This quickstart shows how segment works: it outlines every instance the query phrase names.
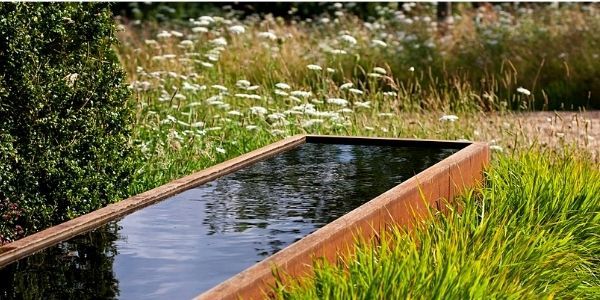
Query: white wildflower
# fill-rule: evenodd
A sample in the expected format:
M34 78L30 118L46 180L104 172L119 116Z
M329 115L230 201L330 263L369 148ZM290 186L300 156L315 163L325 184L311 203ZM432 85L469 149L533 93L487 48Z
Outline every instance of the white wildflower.
M193 42L190 40L183 40L180 42L180 46L181 45L185 47L191 47L193 46Z
M326 68L326 71L329 73L334 73L337 71L335 69L331 68L327 67L329 68Z
M336 55L342 55L347 54L347 51L342 49L333 49L329 50L329 53Z
M328 102L326 103L342 106L347 106L348 102L347 100L340 98L330 98L326 100Z
M244 127L246 128L246 129L250 131L254 131L254 130L258 129L258 126L254 125L248 125Z
M312 93L307 91L303 91L297 90L299 91L292 91L290 94L293 96L303 98L309 97L313 94Z
M518 92L527 96L531 95L531 92L528 90L522 87L518 87L520 88L517 88L517 92Z
M209 16L202 16L198 19L201 21L212 23L216 21L215 20L213 17Z
M216 151L222 154L225 154L226 152L226 150L220 147L215 148Z
M238 93L234 95L236 97L250 99L256 100L260 100L263 98L259 95L253 94L251 94Z
M364 102L356 101L358 102L354 102L354 105L359 108L370 108L370 103L372 102L368 101Z
M280 82L279 84L278 82L275 86L280 89L285 90L285 89L289 89L291 88L288 84Z
M183 33L176 31L170 31L171 34L176 37L183 37L184 35Z
M205 33L209 31L208 28L200 26L196 27L194 27L192 28L192 32L197 33Z
M247 80L241 79L243 80L239 80L236 82L236 86L240 88L244 88L244 89L250 86L252 84Z
M254 106L250 108L251 113L257 115L263 115L269 112L268 111L266 108L259 106Z
M353 87L353 83L349 82L347 83L345 83L340 86L340 89L348 89Z
M284 120L286 116L282 113L272 113L267 116L267 118L273 121L280 120Z
M314 64L310 64L306 66L308 67L307 68L311 70L320 71L322 70L322 67L318 65Z
M444 115L438 119L440 120L438 121L444 121L453 122L457 120L458 120L458 116L454 115Z
M415 68L414 67L410 67L409 70L410 72L414 72L415 70Z
M203 67L210 68L214 67L215 66L211 63L202 61L196 61L199 62Z
M233 110L226 113L229 115L234 116L240 116L244 115L240 112L236 110Z
M166 31L161 31L161 32L157 34L157 38L162 39L169 38L173 35L172 34Z
M227 46L228 44L225 38L221 37L217 38L216 38L210 41L210 43L215 45L218 46Z
M276 88L274 92L276 95L283 96L288 96L288 93L282 90L277 89Z
M258 32L258 37L263 38L265 38L271 40L276 40L277 38L277 37L274 33L270 32L260 32L259 34Z
M224 92L228 91L228 88L222 85L214 84L216 85L212 85L211 87L220 91Z
M349 91L349 92L354 94L361 95L364 93L363 91L358 89L352 88L351 88L347 90Z
M347 34L343 34L345 35L340 36L340 39L345 42L351 45L353 45L357 44L357 39L352 36Z
M240 25L237 25L229 27L229 31L234 34L241 34L245 32L245 28L242 26Z
M301 126L305 128L314 126L314 125L323 123L325 121L322 119L311 119L303 122Z
M387 47L387 43L386 43L382 41L377 39L373 39L372 41L372 45L375 46L383 47Z
M393 91L389 91L387 92L383 92L383 95L386 96L393 96L391 97L397 96L397 93Z

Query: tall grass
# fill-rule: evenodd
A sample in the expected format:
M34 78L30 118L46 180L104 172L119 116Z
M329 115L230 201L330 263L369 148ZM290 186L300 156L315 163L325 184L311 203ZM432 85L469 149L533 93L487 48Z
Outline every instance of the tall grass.
M494 111L504 115L511 108L531 109L533 105L564 99L566 107L585 98L555 98L546 89L553 80L576 92L588 91L597 79L598 60L594 60L600 25L596 5L540 9L534 14L529 11L515 11L503 6L475 12L465 10L445 36L438 33L431 6L418 5L409 10L382 5L371 21L363 22L352 16L342 7L334 14L293 23L272 17L239 19L229 14L225 17L203 17L176 23L126 23L120 35L119 55L129 77L137 112L133 143L139 148L138 166L130 194L138 193L189 173L296 133L307 133L478 140L489 141L505 148L528 147L535 139L510 118L491 124L482 112ZM588 143L587 125L578 123L577 139L581 131L589 149L595 142ZM443 114L458 114L459 122L438 121ZM546 42L554 45L533 52L528 45L541 45ZM534 93L527 95L516 91L521 85ZM547 52L540 70L540 52ZM322 70L309 69L308 64L317 64ZM286 83L290 89L278 88L276 83ZM565 77L563 68L568 68L571 77ZM584 86L571 85L569 80Z
M502 156L493 162L493 166L487 173L487 186L479 192L468 194L459 200L465 209L460 214L455 211L446 216L437 214L433 221L423 221L412 234L406 234L400 227L394 230L378 245L362 242L357 245L356 254L335 265L317 262L314 277L280 283L276 290L278 298L287 299L395 299L418 298L436 299L497 298L573 298L594 299L600 295L600 172L596 165L589 165L587 160L575 159L570 155L548 157L548 153L531 152L514 156Z

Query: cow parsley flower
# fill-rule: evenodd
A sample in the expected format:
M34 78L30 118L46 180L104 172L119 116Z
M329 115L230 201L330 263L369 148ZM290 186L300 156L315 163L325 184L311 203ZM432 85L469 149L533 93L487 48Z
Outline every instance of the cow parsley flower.
M240 34L245 33L245 28L243 26L239 25L237 25L229 27L229 31L234 34Z
M268 111L266 108L259 106L254 106L250 108L251 113L257 115L263 115L269 112Z
M444 115L438 120L443 121L453 122L457 120L458 120L458 116L454 115Z
M353 45L357 44L357 39L352 36L347 34L343 34L345 35L340 36L340 39L345 42L351 45Z
M518 87L520 88L517 88L517 92L518 92L527 96L531 95L531 92L528 90L522 87Z
M211 87L220 91L224 92L228 91L228 88L222 85L214 84L216 85L212 85Z
M304 98L309 97L313 94L312 93L307 91L293 91L290 93L292 96Z
M364 102L356 101L358 102L354 102L354 105L358 108L370 108L370 103L372 102L368 101Z
M252 84L247 80L243 79L236 81L236 86L240 88L244 88L244 89L250 86Z
M192 32L197 33L204 33L208 32L208 28L200 26L197 26L192 28Z
M383 47L383 48L387 47L387 43L386 43L382 41L377 39L373 39L372 41L372 45L374 46Z
M347 100L340 98L330 98L326 100L328 102L326 103L342 106L347 106L348 102Z
M161 31L161 32L157 34L157 38L162 39L170 38L173 35L167 31Z
M363 91L355 88L352 88L348 89L349 92L354 94L361 95L364 93Z
M283 90L290 89L292 88L288 85L288 84L280 82L280 83L275 84L276 87Z
M322 71L322 67L318 65L314 64L310 64L306 66L308 67L307 68L311 70L318 71Z
M321 124L325 121L322 119L311 119L303 122L301 126L305 128L315 126L313 125L320 124Z
M276 88L274 92L276 95L283 96L288 96L288 93L282 90L277 89Z
M345 83L340 86L340 89L345 90L343 89L348 89L353 87L353 83L351 82L347 82L349 83Z
M171 34L176 37L183 37L184 35L183 33L176 31L170 31Z
M271 40L276 40L277 38L277 37L274 33L270 32L260 32L259 34L258 32L258 37L265 38Z
M225 38L221 37L217 38L216 38L210 41L211 44L218 46L227 46L228 44Z

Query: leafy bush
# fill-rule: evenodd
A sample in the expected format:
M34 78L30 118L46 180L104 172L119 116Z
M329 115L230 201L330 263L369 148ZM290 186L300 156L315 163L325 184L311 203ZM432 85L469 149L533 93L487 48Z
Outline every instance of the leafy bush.
M44 227L91 211L118 199L126 192L132 170L132 148L129 144L132 112L126 101L129 95L124 75L111 45L116 42L114 23L107 5L97 3L75 4L0 3L0 217L0 242L5 242Z

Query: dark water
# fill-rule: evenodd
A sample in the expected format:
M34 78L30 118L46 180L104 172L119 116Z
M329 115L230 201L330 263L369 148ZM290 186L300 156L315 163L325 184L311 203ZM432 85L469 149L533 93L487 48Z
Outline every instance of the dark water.
M298 148L253 165L133 213L121 219L14 263L0 270L0 298L53 299L98 299L111 298L134 299L187 299L195 296L323 226L453 153L458 150L326 144L305 144Z

